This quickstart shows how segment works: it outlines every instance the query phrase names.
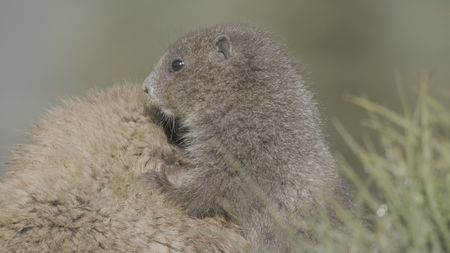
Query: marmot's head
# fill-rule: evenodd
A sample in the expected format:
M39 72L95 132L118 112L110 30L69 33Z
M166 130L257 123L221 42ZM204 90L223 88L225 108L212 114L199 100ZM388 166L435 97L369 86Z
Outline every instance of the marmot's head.
M277 85L271 79L279 80L284 75L279 71L291 65L288 59L277 46L272 43L263 32L247 26L239 25L222 25L199 30L188 34L177 41L162 57L151 73L144 82L144 89L149 95L152 103L159 107L165 114L186 119L194 113L207 112L215 107L232 103L246 103L238 100L235 95L266 84Z

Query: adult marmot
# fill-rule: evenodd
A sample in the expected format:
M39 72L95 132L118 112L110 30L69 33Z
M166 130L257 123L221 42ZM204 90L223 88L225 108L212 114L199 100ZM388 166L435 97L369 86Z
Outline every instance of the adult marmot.
M30 143L19 148L9 166L8 171L0 183L0 252L184 252L248 252L247 243L241 235L239 228L221 219L192 219L181 210L163 200L161 194L149 191L142 178L144 173L162 166L177 166L178 161L170 147L164 134L157 125L150 121L144 106L146 99L140 87L128 85L113 88L106 92L93 92L85 99L76 99L65 102L64 106L53 111L31 131Z

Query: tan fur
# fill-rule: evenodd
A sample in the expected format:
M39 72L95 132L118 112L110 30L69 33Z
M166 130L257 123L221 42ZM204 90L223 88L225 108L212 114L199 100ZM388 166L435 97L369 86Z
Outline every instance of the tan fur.
M139 85L126 85L113 88L107 92L93 92L87 98L66 101L63 107L54 110L31 131L30 144L19 147L9 167L9 171L0 184L0 252L247 252L247 243L240 234L239 228L219 218L196 219L188 217L182 210L164 201L160 193L149 191L142 179L142 174L159 168L163 165L176 165L177 161L161 129L151 122L144 110L146 100Z

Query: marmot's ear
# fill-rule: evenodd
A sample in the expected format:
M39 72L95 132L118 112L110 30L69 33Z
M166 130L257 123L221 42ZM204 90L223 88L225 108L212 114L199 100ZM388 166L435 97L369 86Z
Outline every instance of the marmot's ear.
M223 34L216 37L216 39L214 41L215 46L217 51L220 53L227 59L231 56L232 51L232 47L230 39L227 35Z

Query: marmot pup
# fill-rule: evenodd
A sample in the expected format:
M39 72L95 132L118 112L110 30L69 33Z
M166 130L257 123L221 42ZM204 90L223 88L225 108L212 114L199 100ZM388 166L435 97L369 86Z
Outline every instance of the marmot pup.
M303 77L287 54L263 32L244 25L220 25L191 32L181 38L165 53L144 83L144 89L149 95L151 103L156 107L170 132L183 130L183 137L177 132L175 143L182 143L187 156L191 161L178 184L169 181L163 171L149 173L148 181L165 193L167 197L183 206L191 216L202 217L226 213L230 216L237 217L248 234L248 238L258 252L265 250L272 252L290 252L289 247L277 230L270 211L275 209L283 223L290 217L307 213L316 203L317 197L314 193L318 190L333 192L342 186L335 163L322 133L320 114L312 95L306 86ZM264 200L259 197L262 193Z

